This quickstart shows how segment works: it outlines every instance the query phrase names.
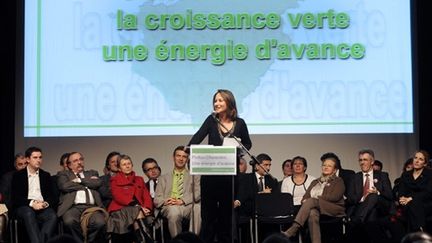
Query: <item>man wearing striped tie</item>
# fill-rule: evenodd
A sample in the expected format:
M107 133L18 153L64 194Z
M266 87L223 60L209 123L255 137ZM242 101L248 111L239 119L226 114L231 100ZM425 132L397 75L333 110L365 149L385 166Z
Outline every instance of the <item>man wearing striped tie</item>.
M161 215L168 220L168 227L171 237L174 237L182 231L182 224L185 220L189 220L190 225L189 230L199 235L199 232L201 223L200 206L200 176L191 176L186 166L190 156L184 151L184 146L179 146L174 150L173 155L174 169L171 171L159 177L154 199L154 203L155 207L161 210Z

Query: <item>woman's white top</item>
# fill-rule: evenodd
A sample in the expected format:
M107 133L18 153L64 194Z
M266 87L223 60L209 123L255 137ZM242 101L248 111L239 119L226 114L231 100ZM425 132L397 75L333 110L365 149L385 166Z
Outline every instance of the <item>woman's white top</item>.
M306 179L305 179L304 183L300 184L296 184L294 181L293 176L286 177L283 181L281 187L281 192L284 193L290 193L293 197L293 204L296 205L301 205L302 201L301 203L303 197L306 192L307 188L308 188L312 181L316 179L315 177L307 174L305 174Z

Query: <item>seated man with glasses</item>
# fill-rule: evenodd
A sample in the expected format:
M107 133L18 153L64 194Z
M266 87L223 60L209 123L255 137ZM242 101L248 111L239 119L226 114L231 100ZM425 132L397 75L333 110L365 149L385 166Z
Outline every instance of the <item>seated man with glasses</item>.
M142 165L142 169L144 173L148 179L145 185L150 193L151 199L154 200L156 188L158 183L158 179L161 174L161 169L158 164L156 160L153 158L147 158L143 160ZM156 241L161 241L162 237L162 233L160 229L160 224L158 220L153 221L153 226L156 231L154 236ZM153 215L155 219L159 217L159 213L160 211L156 208L154 204L153 205Z
M84 158L82 154L78 152L73 152L69 154L67 162L68 170L59 172L57 181L58 187L61 193L57 215L62 218L65 227L72 235L76 242L105 242L106 238L105 229L106 221L108 214L103 208L102 201L98 189L102 183L97 171L93 170L84 170Z
M152 199L154 199L156 187L158 182L158 179L161 174L161 169L158 164L156 160L153 158L146 158L142 163L142 169L145 175L147 176L148 180L145 184L150 193Z

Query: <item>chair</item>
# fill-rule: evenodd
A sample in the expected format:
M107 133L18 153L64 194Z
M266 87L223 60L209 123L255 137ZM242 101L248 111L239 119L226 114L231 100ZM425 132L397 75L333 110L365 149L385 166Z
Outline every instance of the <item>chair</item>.
M345 226L346 221L346 217L337 217L321 214L320 213L319 225L320 223L321 241L323 243L344 242ZM310 242L311 240L309 234L309 229L306 223L306 227L301 230L298 241L300 242Z
M18 220L14 218L10 218L12 219L9 219L9 227L10 233L9 238L10 236L10 242L14 243L18 243L19 241L18 234L19 236L18 229Z
M159 221L160 228L159 226L160 232L160 242L162 243L166 243L164 242L169 241L172 239L168 229L168 219L164 217L161 216L156 218L156 220L160 220ZM182 224L182 232L189 231L189 227L190 221L189 219L183 219ZM156 241L154 242L159 242L157 239L155 230L154 229L152 233L153 235L153 239Z
M255 201L255 242L258 242L259 238L259 228L258 228L260 224L278 224L281 231L282 229L282 225L286 224L290 224L294 221L293 208L293 198L291 194L287 193L261 193L257 195Z
M24 224L24 223L22 220L15 217L11 217L10 219L9 217L9 226L8 224L10 234L9 237L10 242L13 243L25 242L29 242L29 238L26 231Z
M320 217L320 227L322 242L324 243L339 242L342 240L343 236L345 233L345 217L334 217L326 215L321 214Z
M24 222L22 220L15 218L17 217L11 217L13 218L9 218L8 229L9 227L9 240L11 243L28 242L30 241L24 225ZM59 219L58 217L58 229L57 234L59 235L63 235L64 233L64 226L63 222L60 217Z
M238 242L242 243L247 241L244 241L250 239L252 242L254 238L253 230L254 224L253 217L243 216L239 216L238 219L237 226L237 230ZM248 231L248 235L243 235L244 231Z
M163 218L158 215L154 219L153 226L152 224L151 229L152 237L155 243L164 243L165 241L164 233L170 235L164 230L166 222L164 222Z

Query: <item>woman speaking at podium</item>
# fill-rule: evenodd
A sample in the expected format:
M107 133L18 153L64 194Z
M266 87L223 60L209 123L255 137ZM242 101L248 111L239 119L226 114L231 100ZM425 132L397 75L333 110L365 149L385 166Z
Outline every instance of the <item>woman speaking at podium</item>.
M218 242L226 243L231 242L233 238L232 233L233 227L232 223L233 197L233 184L232 176L222 175L209 175L201 177L201 209L202 223L201 236L205 243L213 243L216 235ZM208 116L200 128L194 135L188 144L200 144L208 135L208 144L217 146L221 146L229 140L236 138L242 143L245 148L249 150L252 146L247 126L244 120L238 117L238 113L234 96L231 91L220 89L213 95L213 106L214 112Z

